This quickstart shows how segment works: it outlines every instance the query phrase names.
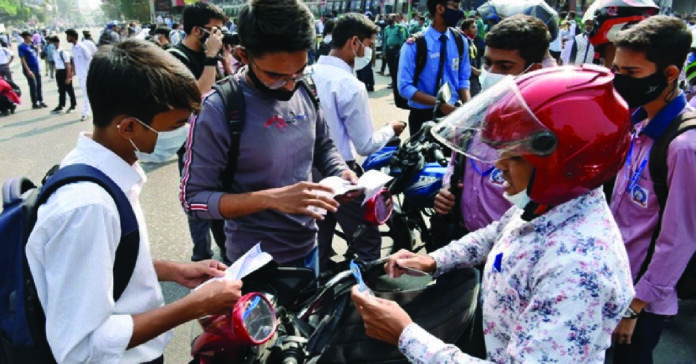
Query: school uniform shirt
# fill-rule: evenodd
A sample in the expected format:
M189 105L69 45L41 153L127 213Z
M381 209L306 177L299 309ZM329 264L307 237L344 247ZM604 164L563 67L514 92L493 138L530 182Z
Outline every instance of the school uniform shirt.
M238 82L244 96L245 108L245 124L240 137L239 154L231 189L236 193L244 193L288 186L304 181L311 182L313 166L324 176L336 176L348 168L335 147L321 109L317 109L303 87L299 87L289 101L280 101L248 84L244 70L233 76ZM181 182L180 199L187 215L199 219L223 219L219 207L220 200L226 192L222 187L222 177L228 162L228 153L231 143L227 113L224 109L220 95L214 92L203 99L201 113L192 121L186 146L186 153ZM251 214L225 220L226 246L228 257L234 261L260 241L263 251L270 253L276 262L282 264L306 257L316 246L318 228L314 218L303 214L288 214L271 208Z
M355 77L351 66L341 59L333 56L328 55L321 57L313 67L313 80L315 81L320 101L331 136L343 158L347 161L352 161L356 159L355 154L366 156L379 150L395 135L393 128L388 125L375 132L373 131L372 120L369 104L369 98L364 84Z
M435 85L439 67L441 43L440 38L442 34L430 26L424 32L427 48L427 58L425 66L419 77L418 84L414 86L415 62L417 45L405 43L401 49L399 61L397 81L400 95L408 100L408 106L419 109L432 109L432 106L422 105L411 100L418 90L434 97L439 89L439 85ZM453 33L449 29L444 33L447 37L446 46L446 56L443 68L441 81L443 85L447 82L452 90L457 91L464 89L469 89L470 84L469 80L471 72L470 68L468 42L463 38L463 51L460 64L459 51ZM459 98L459 92L452 92L452 98L447 102L454 105Z
M529 363L555 362L562 363L603 363L606 349L610 347L612 333L634 295L627 257L618 228L612 217L601 189L596 189L553 208L546 213L529 221L522 220L522 210L514 206L498 221L432 253L437 266L435 276L451 270L478 265L485 261L482 284L483 326L488 361L498 363L524 362ZM483 363L487 361L468 356L452 345L446 344L413 323L402 332L399 341L399 348L412 363Z
M7 65L12 57L13 56L13 52L7 48L3 47L0 47L0 66Z
M55 69L58 70L65 70L66 68L66 63L70 63L70 53L66 51L61 49L57 49L53 54L53 58L55 65Z
M678 303L675 286L690 259L696 250L696 196L691 189L696 178L696 130L690 130L685 132L670 143L667 154L667 183L669 190L662 219L661 229L656 241L654 253L646 272L635 286L636 298L648 303L644 310L661 315L676 315L678 310ZM662 134L662 130L678 115L685 110L694 110L685 104L687 98L682 94L662 109L646 126L645 121L647 116L641 107L633 114L633 121L637 122L630 153L625 166L617 175L611 202L611 209L622 234L630 261L634 281L646 257L653 233L658 223L659 204L654 192L652 179L649 170L649 155L654 141Z
M502 178L502 172L491 164L478 161L468 158L463 158L465 164L461 179L463 187L461 192L460 207L461 224L469 231L475 231L487 226L501 217L513 205L503 197L503 186L505 182ZM449 164L443 181L449 182L454 169L453 158Z
M593 45L589 41L589 36L586 32L575 36L574 38L573 49L571 50L571 63L576 65L587 64L591 64L593 61L595 52Z
M41 304L46 314L46 330L48 341L54 356L59 363L139 363L151 361L161 356L172 336L170 331L134 348L126 350L133 332L133 315L153 310L165 304L151 256L145 219L138 198L147 177L138 163L130 165L111 151L92 140L89 134L80 134L76 147L63 159L62 166L83 163L98 168L108 176L124 191L135 213L139 226L140 241L137 261L128 285L118 301L113 301L113 277L112 273L116 250L121 236L119 215L114 201L106 191L95 183L79 182L62 187L39 208L37 222L28 240L26 254Z
M83 41L75 44L73 48L73 56L74 60L75 72L77 76L80 80L86 79L88 72L90 63L92 59L93 54L87 45L89 42Z

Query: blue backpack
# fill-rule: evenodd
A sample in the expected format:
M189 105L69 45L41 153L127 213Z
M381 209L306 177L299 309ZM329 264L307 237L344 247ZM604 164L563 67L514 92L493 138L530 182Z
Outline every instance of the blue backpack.
M72 183L86 181L96 183L106 190L114 200L118 209L122 235L117 249L113 271L114 276L113 297L116 302L125 289L133 272L137 258L140 240L137 220L128 199L121 189L108 177L96 168L81 163L60 168L54 166L43 179L43 186L37 187L27 178L16 178L6 181L3 185L3 209L0 215L0 252L0 338L0 364L11 363L55 363L45 334L45 317L28 264L25 251L28 238L36 222L38 208L47 201L51 194L63 186Z

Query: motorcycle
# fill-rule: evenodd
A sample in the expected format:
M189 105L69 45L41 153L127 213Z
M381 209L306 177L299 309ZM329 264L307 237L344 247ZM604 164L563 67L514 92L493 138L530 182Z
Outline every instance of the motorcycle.
M282 267L270 263L243 279L243 296L232 311L225 315L202 318L195 337L192 342L192 363L210 364L221 363L266 363L273 364L382 362L387 363L408 363L396 347L366 336L361 316L354 307L350 298L350 289L358 281L350 270L339 273L322 286L311 269ZM397 279L388 277L383 271L384 260L369 262L357 262L357 269L376 296L395 300L408 312L413 320L438 338L464 349L473 333L472 321L476 309L479 286L478 271L472 268L460 270L434 279L430 275L404 276Z
M389 145L377 152L367 157L362 166L364 170L380 170L394 178L386 187L392 195L397 197L394 207L394 212L386 223L390 230L384 234L393 240L392 253L402 249L417 251L424 247L428 252L433 251L440 247L436 242L425 218L433 216L434 212L433 208L435 196L443 186L443 179L447 171L448 160L444 156L441 144L435 140L431 133L431 129L435 126L435 122L430 121L423 124L420 130L410 137L403 143L397 146ZM434 110L438 110L442 103L450 99L451 91L446 83L438 92L436 105ZM419 235L421 245L416 244L416 230Z

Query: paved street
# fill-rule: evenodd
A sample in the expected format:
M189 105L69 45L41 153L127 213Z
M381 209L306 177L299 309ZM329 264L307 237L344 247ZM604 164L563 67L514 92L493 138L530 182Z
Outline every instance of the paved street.
M35 110L31 109L26 81L18 67L18 60L14 60L13 77L23 90L23 102L17 109L16 114L0 119L0 182L12 176L27 176L37 181L74 146L79 131L91 130L91 121L80 122L80 108L71 114L54 115L48 111L57 106L57 88L55 82L43 77L44 99L50 108ZM187 261L190 257L191 245L186 220L178 200L178 174L175 159L168 163L144 166L148 172L148 182L140 198L148 223L152 255L157 259ZM696 303L682 303L681 312L668 325L656 353L656 363L696 363ZM376 126L381 126L391 119L407 120L407 112L393 106L391 91L386 88L387 78L376 75L378 83L370 101ZM176 329L174 338L165 355L167 363L187 363L193 324L189 323ZM186 294L185 290L171 284L162 284L166 299L170 302ZM79 104L83 90L75 87ZM76 277L75 283L79 284L80 277Z

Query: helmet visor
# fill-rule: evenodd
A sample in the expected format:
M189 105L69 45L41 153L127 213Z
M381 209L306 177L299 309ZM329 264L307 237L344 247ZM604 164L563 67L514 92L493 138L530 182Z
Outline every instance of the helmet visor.
M556 146L556 138L553 132L543 125L532 112L522 96L513 76L507 76L492 87L473 98L437 124L432 130L433 136L456 152L462 153L468 157L486 163L493 163L502 157L517 156L528 154L544 156L551 154Z

